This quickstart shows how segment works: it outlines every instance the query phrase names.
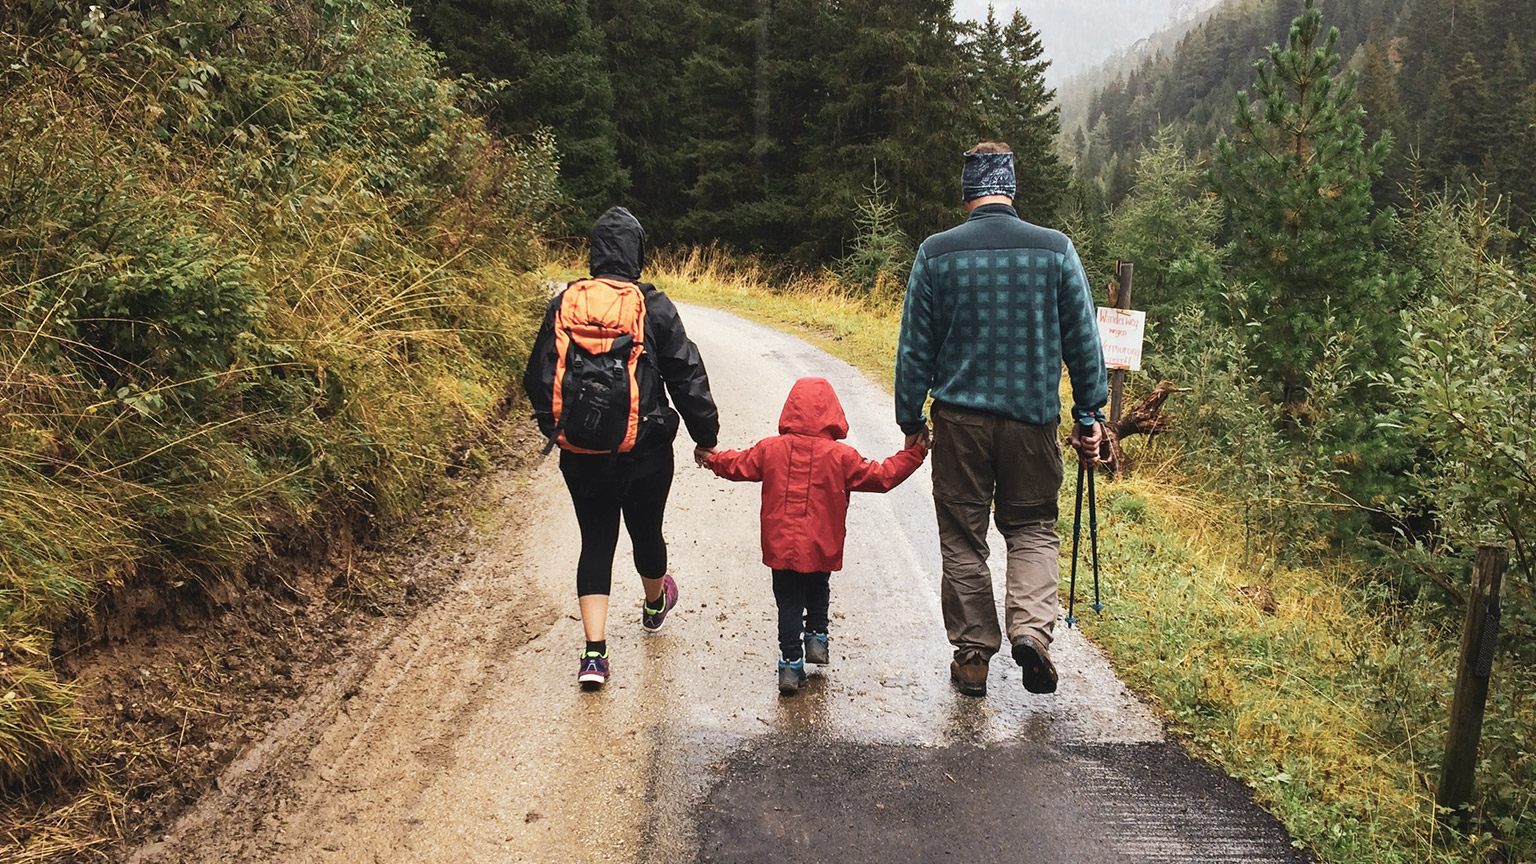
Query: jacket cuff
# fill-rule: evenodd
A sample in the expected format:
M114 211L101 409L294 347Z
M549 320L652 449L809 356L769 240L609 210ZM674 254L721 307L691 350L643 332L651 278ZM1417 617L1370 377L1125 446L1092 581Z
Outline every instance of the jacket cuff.
M928 418L924 417L913 423L903 423L899 424L902 432L907 435L915 434L926 428Z
M1107 418L1102 409L1085 409L1074 405L1072 411L1072 415L1075 421L1081 422L1089 418L1093 419L1100 423L1107 423Z

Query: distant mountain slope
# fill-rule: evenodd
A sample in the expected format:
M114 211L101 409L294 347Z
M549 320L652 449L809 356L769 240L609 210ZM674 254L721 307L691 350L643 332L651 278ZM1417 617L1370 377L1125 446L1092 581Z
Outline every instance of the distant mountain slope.
M1152 35L1190 19L1218 4L1221 0L1101 0L1087 4L1077 0L956 0L953 11L957 19L984 20L989 5L995 6L999 19L1006 20L1015 9L1024 13L1039 30L1052 67L1048 76L1052 83L1059 83L1096 65L1118 52L1122 52Z
M1337 48L1349 69L1360 75L1358 95L1366 109L1369 136L1391 133L1398 144L1380 191L1393 196L1409 178L1408 157L1417 153L1430 189L1487 179L1509 198L1517 226L1529 224L1536 207L1536 171L1529 162L1536 149L1536 57L1525 58L1536 35L1536 10L1529 0L1323 0L1325 23L1341 31ZM1303 0L1228 0L1178 40L1174 49L1149 56L1129 71L1068 87L1063 94L1064 129L1079 167L1089 166L1101 182L1117 163L1125 163L1161 126L1175 126L1192 152L1208 148L1230 123L1238 91L1253 89L1253 65L1272 43L1283 43Z
M1221 5L1221 0L1200 0L1202 8L1185 10L1188 14L1178 15L1163 28L1116 50L1096 65L1085 68L1067 77L1058 87L1063 129L1070 130L1088 125L1090 104L1094 97L1114 81L1125 78L1152 58L1173 53L1186 35L1209 19Z

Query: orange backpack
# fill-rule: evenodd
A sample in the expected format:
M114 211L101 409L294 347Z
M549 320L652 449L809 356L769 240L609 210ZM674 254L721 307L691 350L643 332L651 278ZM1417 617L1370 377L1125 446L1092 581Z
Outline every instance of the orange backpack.
M557 443L565 450L580 453L618 453L631 451L636 442L641 414L637 367L644 350L645 302L642 289L634 283L605 279L588 279L571 283L565 290L553 321L557 357L552 398L555 432L545 450L546 454Z

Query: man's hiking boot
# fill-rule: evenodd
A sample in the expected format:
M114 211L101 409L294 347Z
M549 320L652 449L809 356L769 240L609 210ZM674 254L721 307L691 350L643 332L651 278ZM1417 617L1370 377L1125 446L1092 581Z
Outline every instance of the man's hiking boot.
M791 661L786 660L781 656L778 662L778 685L781 695L794 695L804 683L806 678L804 658Z
M820 665L825 665L830 663L829 646L829 637L828 633L806 632L804 636L804 662Z
M986 696L988 668L987 657L978 653L957 654L951 665L951 678L957 689L964 695L979 697Z
M655 632L661 629L669 612L676 606L679 595L678 587L672 575L667 573L663 578L663 591L659 600L661 604L660 609L653 609L648 600L642 605L642 627L649 632Z
M580 657L580 667L578 677L578 681L582 689L590 691L600 689L609 677L610 673L610 662L606 652L600 654L595 651L583 651Z
M1025 635L1012 642L1012 656L1021 667L1024 687L1028 692L1038 694L1047 694L1056 692L1058 679L1057 672L1046 648L1036 637Z

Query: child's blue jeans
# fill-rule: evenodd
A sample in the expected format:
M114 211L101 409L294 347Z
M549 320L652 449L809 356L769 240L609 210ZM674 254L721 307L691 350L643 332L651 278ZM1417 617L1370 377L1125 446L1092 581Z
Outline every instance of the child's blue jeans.
M828 632L830 595L830 572L801 573L796 571L774 569L772 573L774 594L778 609L779 644L783 658L792 661L803 657L802 631L824 633Z

